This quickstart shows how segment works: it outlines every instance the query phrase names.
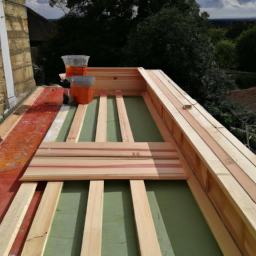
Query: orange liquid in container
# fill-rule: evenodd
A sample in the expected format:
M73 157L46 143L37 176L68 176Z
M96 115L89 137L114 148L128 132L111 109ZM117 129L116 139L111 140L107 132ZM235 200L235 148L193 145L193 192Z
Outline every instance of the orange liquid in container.
M79 104L89 104L93 99L93 92L94 94L93 86L88 87L82 86L77 85L75 82L72 82L71 85L71 95L74 101L75 102Z
M66 66L66 77L78 76L82 76L86 75L86 73L87 65L85 66Z

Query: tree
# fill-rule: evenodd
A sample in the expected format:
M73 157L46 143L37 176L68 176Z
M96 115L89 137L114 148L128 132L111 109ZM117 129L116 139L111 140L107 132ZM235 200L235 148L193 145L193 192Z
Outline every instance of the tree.
M218 42L217 42L214 48L214 57L217 62L221 68L228 69L233 68L237 66L237 60L236 45L230 41L228 40L222 40Z
M208 32L211 40L215 45L218 41L225 39L225 36L227 32L227 29L225 28L210 28Z
M238 55L239 63L239 67L240 69L245 71L256 72L256 45L256 26L254 26L254 27L250 29L245 31L237 38L236 42L236 46Z
M166 73L186 91L193 97L203 104L211 106L213 104L219 106L225 101L227 97L225 91L234 86L233 82L227 78L223 71L219 70L214 64L213 57L213 48L208 36L208 31L209 23L205 14L194 13L190 15L185 14L177 8L165 8L156 14L149 17L138 25L136 29L128 36L128 43L125 49L127 57L127 65L134 66L141 66L151 69L162 69Z

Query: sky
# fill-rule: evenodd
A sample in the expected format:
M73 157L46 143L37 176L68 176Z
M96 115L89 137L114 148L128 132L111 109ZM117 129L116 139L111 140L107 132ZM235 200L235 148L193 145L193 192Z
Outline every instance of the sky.
M211 19L218 19L241 18L256 18L256 0L196 0L200 6L202 11L205 11L209 13ZM55 7L51 8L48 4L49 0L26 0L26 5L41 15L48 19L57 19L64 15L63 11Z

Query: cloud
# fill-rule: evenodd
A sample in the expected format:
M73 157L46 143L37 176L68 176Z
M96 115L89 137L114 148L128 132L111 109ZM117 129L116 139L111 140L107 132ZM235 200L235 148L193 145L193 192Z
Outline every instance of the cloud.
M202 11L206 11L210 14L210 18L214 19L223 18L256 18L256 1L254 0L253 1L247 0L218 0L222 3L221 4L216 0L210 1L212 0L197 0L197 1L200 5ZM211 2L211 4L208 3Z
M26 6L27 6L44 17L48 19L57 19L63 16L64 14L64 12L60 9L56 7L53 8L49 6L49 0L26 0Z

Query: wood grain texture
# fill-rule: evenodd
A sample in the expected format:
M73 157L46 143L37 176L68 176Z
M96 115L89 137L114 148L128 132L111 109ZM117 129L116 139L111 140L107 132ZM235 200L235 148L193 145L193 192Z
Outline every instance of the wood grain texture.
M18 232L23 219L34 194L37 185L38 184L33 182L31 183L23 183L20 187L7 212L0 226L0 254L1 256L5 256L9 255L9 252Z
M35 101L42 92L44 89L44 87L40 87L35 90L35 92L10 116L6 119L4 123L0 126L0 137L4 140L9 134L17 124L30 107Z
M87 210L83 237L83 241L82 245L81 256L91 256L89 255L100 256L101 254L102 229L103 204L104 186L104 180L90 182L90 187L88 199Z
M104 142L106 141L107 133L107 96L105 93L101 93L100 95L100 99L98 115L97 125L95 141L98 142Z
M66 142L77 142L79 137L80 132L82 127L82 121L83 121L86 110L87 105L85 105L79 104L73 121L69 132L67 137Z
M91 180L90 184L87 208L84 230L83 237L82 247L81 252L81 256L88 256L92 255L99 256L101 255L102 235L102 229L103 209L104 187L104 181L102 180L97 181ZM107 138L107 97L106 93L100 93L100 104L99 108L97 125L95 139L96 142L105 142ZM92 144L95 146L95 142Z
M42 143L36 152L35 157L50 156L57 156L62 157L66 156L73 157L71 156L102 157L139 157L162 158L178 158L177 152L174 148L172 144L167 142L154 142L146 143L126 142L122 143L110 142L105 143L103 142L88 142L70 143L56 142L52 143L46 142L48 143Z
M119 122L121 130L122 138L123 142L134 142L134 141L131 129L124 102L123 98L122 93L118 92L116 94L116 100L118 112L119 120Z
M61 159L53 157L49 159L42 159L27 169L21 180L24 181L35 181L44 180L48 181L55 180L73 180L114 179L171 179L186 179L186 174L181 166L180 161L175 159L165 160L153 160L151 159L135 160L130 159L126 160L98 160L86 160L75 158Z
M165 141L172 142L176 149L179 155L179 158L185 171L187 172L188 178L187 182L207 222L221 250L225 256L234 256L232 255L240 256L242 255L234 242L227 229L224 225L220 217L217 213L211 202L205 193L199 182L198 182L176 143L153 105L151 100L148 94L143 94L144 99L152 116L154 119Z
M215 153L219 151L218 157L227 167L233 174L235 173L234 177L239 177L239 172L245 172L256 184L256 166L250 161L255 159L254 158L248 159L245 155L241 153L239 149L232 144L220 131L222 128L218 129L212 125L210 121L206 120L208 116L204 113L206 117L198 111L199 110L194 107L190 109L187 109L188 113L199 123L218 144L214 143L209 144L209 135L207 138L208 140L208 144ZM167 87L172 94L182 105L189 104L188 100L183 97L174 87L169 85L166 79L160 71L152 71L160 80ZM239 171L235 169L237 164L241 169ZM231 165L232 159L236 164L236 165ZM245 179L246 178L241 176L241 179ZM216 147L219 145L221 149ZM225 164L226 161L230 164ZM177 103L175 106L178 107ZM237 178L238 182L240 179ZM200 134L203 134L201 131Z
M134 212L138 238L139 242L140 252L142 256L153 256L162 255L161 253L160 246L158 241L156 232L146 192L145 185L143 180L130 180L130 184L132 196ZM116 96L117 105L122 138L123 142L134 142L134 140L130 126L123 98L120 91Z
M38 256L43 254L45 247L50 231L52 222L56 209L61 191L63 182L48 182L44 193L33 222L31 227L27 238L21 256L32 256L36 255Z

